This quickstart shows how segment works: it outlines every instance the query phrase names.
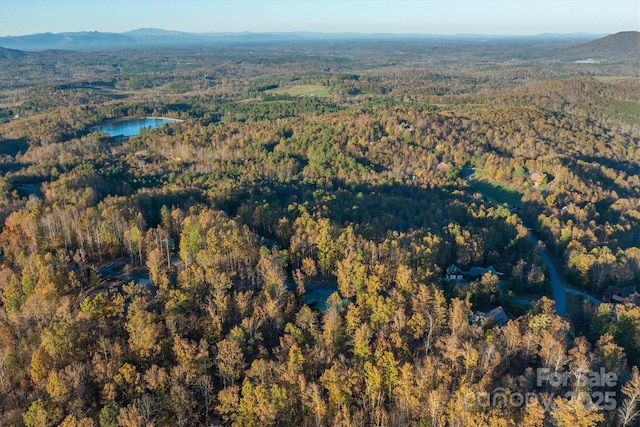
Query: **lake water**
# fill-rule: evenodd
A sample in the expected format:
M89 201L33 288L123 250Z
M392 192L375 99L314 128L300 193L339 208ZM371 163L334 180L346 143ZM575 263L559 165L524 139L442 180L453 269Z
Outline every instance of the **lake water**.
M167 123L175 122L178 120L162 118L132 118L130 119L122 119L106 122L101 125L95 127L93 130L106 133L112 136L123 136L127 137L137 135L140 133L141 129L148 128L153 129Z

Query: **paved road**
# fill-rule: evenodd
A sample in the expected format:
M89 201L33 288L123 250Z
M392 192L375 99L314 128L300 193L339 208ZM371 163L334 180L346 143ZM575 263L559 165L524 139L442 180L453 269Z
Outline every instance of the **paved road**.
M538 240L530 231L527 236L528 241L535 247L543 262L547 266L550 276L550 282L551 282L553 298L556 304L556 311L558 315L563 317L566 313L566 304L567 304L565 292L565 287L552 260L546 251L538 246Z
M546 250L538 246L538 240L534 234L528 231L527 239L536 249L541 258L543 263L547 266L549 272L552 289L553 299L555 300L556 312L559 316L564 317L566 313L566 307L567 305L566 292L581 296L598 306L602 301L584 292L568 287L563 283L552 259L549 255ZM468 185L472 186L472 177L473 169L466 166L463 169L463 173L467 180ZM480 193L492 202L497 203L497 202L484 193Z
M570 293L581 296L596 305L602 304L604 302L584 292L579 290L567 287L563 287L566 293Z
M550 276L550 280L552 287L553 298L556 303L556 311L558 315L564 317L566 313L566 293L569 293L583 297L592 303L596 305L602 304L602 301L582 291L568 287L563 283L551 258L545 249L540 248L537 243L538 239L529 231L527 238L530 243L535 246L538 253L544 263L548 268Z

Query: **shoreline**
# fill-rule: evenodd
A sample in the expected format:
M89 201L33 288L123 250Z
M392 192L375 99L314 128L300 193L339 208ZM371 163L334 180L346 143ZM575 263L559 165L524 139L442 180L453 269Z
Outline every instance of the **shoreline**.
M186 121L183 119L178 119L169 117L147 116L142 117L126 116L127 117L122 117L114 119L110 119L103 122L90 128L92 129L104 126L115 123L137 120L143 120L147 119L152 120L167 120L172 122L176 122L180 123Z
M182 119L178 119L169 117L164 117L160 116L160 117L155 116L151 116L149 117L144 117L144 119L161 120L167 120L175 122L183 122L186 120Z

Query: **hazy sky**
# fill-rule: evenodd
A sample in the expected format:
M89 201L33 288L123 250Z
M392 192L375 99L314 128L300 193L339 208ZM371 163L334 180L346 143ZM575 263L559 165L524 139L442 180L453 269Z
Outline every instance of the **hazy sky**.
M156 28L194 32L267 32L290 31L451 34L471 33L482 34L526 34L587 32L592 33L613 33L626 30L640 30L640 0L614 0L606 1L584 0L465 0L436 1L432 0L0 0L0 36L29 34L43 32L88 31L122 32L138 28Z

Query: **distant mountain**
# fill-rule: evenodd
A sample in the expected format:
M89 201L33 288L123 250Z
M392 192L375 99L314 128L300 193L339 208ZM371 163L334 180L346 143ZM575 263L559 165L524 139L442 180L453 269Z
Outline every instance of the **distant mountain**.
M335 35L312 33L211 33L199 34L148 28L121 33L88 32L50 33L42 33L30 35L0 37L0 47L25 51L60 50L97 50L113 48L129 48L162 47L227 43L269 42L324 38L334 38Z
M183 35L188 34L183 32L152 28L140 28L122 33L122 34L134 37L164 36L179 36Z
M126 35L113 33L89 32L76 32L72 33L44 33L22 36L12 36L0 38L0 46L7 48L23 50L24 51L35 51L56 49L69 50L84 50L109 47L129 47L135 43L135 39Z
M97 50L113 48L133 48L220 44L243 44L308 41L317 40L379 40L383 41L398 40L452 40L458 42L478 42L506 40L519 40L525 42L536 40L560 40L576 42L589 40L598 36L582 34L546 34L535 36L507 36L462 34L457 35L392 34L290 32L254 33L250 32L230 33L190 33L150 28L144 28L121 33L87 32L47 33L19 36L0 37L0 47L29 51L56 50Z
M588 59L627 60L640 60L640 32L636 31L627 31L614 34L586 43L575 46L570 49L571 56L575 59Z

